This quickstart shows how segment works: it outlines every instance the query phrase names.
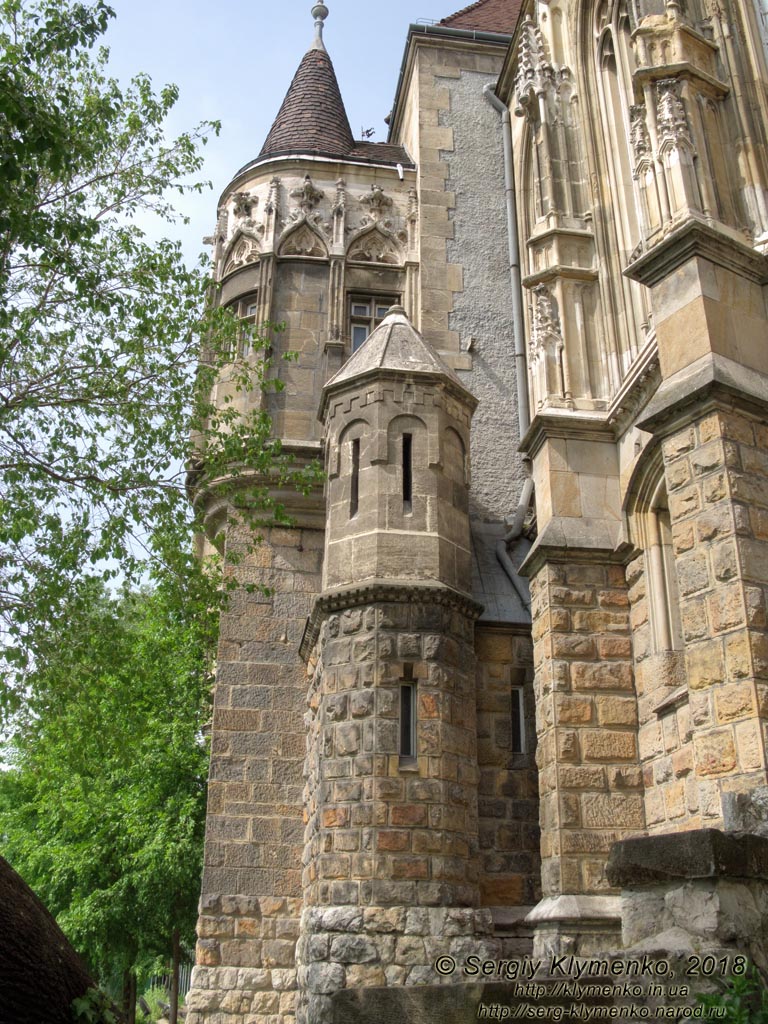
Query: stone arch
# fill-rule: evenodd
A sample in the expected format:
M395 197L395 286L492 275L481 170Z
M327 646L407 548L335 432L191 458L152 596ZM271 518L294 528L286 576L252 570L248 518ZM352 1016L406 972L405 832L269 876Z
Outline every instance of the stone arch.
M363 434L370 432L370 424L366 419L361 417L346 424L329 446L329 452L327 470L329 480L333 480L344 474L344 447L345 443L355 438L361 438Z
M255 235L250 232L238 228L226 245L222 257L222 278L246 265L259 261L261 254L259 241Z
M648 449L641 457L630 481L625 505L631 538L635 547L644 554L645 588L651 634L651 650L654 654L663 655L682 650L683 645L679 591L674 551L668 493L661 446L657 444Z
M464 439L454 427L446 427L443 432L442 441L441 461L445 475L452 483L461 485L465 487L469 485L468 463L467 456L467 446Z
M396 266L402 265L403 259L400 245L394 234L377 224L370 227L365 228L353 235L348 244L346 256L349 261Z
M302 218L294 225L289 226L281 237L278 249L278 256L309 257L313 258L328 259L329 253L327 243L318 230L306 219Z

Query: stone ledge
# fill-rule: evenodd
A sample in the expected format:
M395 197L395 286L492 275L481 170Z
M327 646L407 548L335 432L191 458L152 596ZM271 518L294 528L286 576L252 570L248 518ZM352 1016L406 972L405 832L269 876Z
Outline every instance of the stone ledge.
M701 829L683 833L635 838L619 841L612 847L606 868L607 879L614 886L626 889L638 886L678 879L734 878L768 880L768 838L745 833L724 833L715 829Z
M434 581L380 579L357 585L326 591L316 599L306 623L299 650L306 663L316 643L324 617L335 612L370 604L391 603L425 604L453 607L473 620L479 618L483 611L483 607L467 595L445 584Z
M710 223L691 217L669 233L645 253L632 262L624 271L624 275L649 287L653 287L690 259L699 257L742 276L758 284L764 284L768 279L768 261L765 256L723 225Z
M768 388L768 378L758 371L737 363L726 357L713 353L708 353L678 371L662 383L637 424L640 429L653 433L663 426L665 434L677 429L702 415L702 401L708 400L717 403L718 399L725 401L731 407L735 399L747 407L764 411L766 392Z
M620 896L562 894L562 895L544 898L524 919L530 924L581 921L594 921L599 922L621 918Z
M587 517L553 517L540 533L519 569L519 575L532 578L545 563L570 562L606 564L611 563L623 564L623 558L618 552L621 542L621 522Z

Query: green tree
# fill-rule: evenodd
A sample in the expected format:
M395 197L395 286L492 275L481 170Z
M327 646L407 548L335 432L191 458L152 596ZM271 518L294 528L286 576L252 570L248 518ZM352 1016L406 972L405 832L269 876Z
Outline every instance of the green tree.
M113 13L102 0L91 5L68 0L0 0L0 627L3 631L2 656L20 663L34 651L35 632L57 618L73 582L87 572L141 572L152 535L163 534L167 548L183 543L191 524L183 477L191 458L190 437L205 454L196 473L231 481L234 466L242 479L291 478L292 471L272 438L269 418L257 410L240 417L231 405L216 410L209 401L214 380L230 376L232 391L263 386L269 371L258 357L232 361L238 326L230 311L217 307L206 268L187 268L176 241L150 242L140 225L150 215L174 221L169 196L205 185L194 180L201 167L200 146L219 126L208 123L167 143L162 125L178 94L170 85L155 96L147 78L139 76L125 89L105 75L106 52L91 49ZM267 494L262 487L242 504L263 507ZM12 685L6 694L24 695Z
M0 655L7 669L0 705L10 769L0 775L3 844L10 859L48 904L99 974L140 964L170 940L169 922L191 928L198 886L206 756L200 733L207 716L209 648L221 595L215 566L199 567L190 556L193 535L201 529L184 491L191 464L196 493L215 487L253 519L277 515L266 484L310 486L317 471L292 467L271 435L271 422L257 404L244 416L231 400L212 404L215 382L229 395L274 385L265 343L253 338L249 358L235 358L239 326L233 314L218 305L205 266L189 269L175 241L150 241L141 226L149 215L174 222L170 196L200 188L200 147L219 126L210 123L167 143L162 127L177 94L170 85L156 95L144 76L123 88L105 74L106 53L93 48L113 13L103 0L0 0ZM103 582L116 575L131 582L117 599ZM152 565L157 590L136 592Z
M210 711L211 664L218 617L199 612L211 583L190 563L187 580L197 574L198 593L178 592L178 576L169 574L152 588L110 596L101 582L88 580L67 600L66 615L38 649L36 666L25 673L28 697L22 722L4 751L8 769L0 774L0 834L8 859L43 900L102 982L147 967L157 956L169 956L175 927L190 945L193 939L204 830L207 750L203 735Z

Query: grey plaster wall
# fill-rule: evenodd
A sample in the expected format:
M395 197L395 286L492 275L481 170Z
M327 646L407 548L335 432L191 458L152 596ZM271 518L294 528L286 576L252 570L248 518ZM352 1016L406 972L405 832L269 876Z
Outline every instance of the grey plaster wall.
M499 117L482 95L483 86L493 78L486 73L463 71L460 78L441 80L451 96L450 111L442 114L441 121L454 129L454 150L440 153L450 169L446 189L455 193L454 238L448 241L448 261L463 266L463 292L454 293L449 327L460 334L463 350L473 336L472 370L460 374L480 403L473 419L471 455L472 461L471 513L476 518L496 522L515 511L524 475L517 450L519 439L503 175L503 157Z

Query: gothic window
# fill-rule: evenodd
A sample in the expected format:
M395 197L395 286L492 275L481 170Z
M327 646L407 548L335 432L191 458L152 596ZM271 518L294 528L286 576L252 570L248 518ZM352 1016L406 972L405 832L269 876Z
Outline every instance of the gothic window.
M754 0L759 30L766 61L768 61L768 0Z
M522 687L513 687L511 691L511 728L510 747L512 753L525 753L524 705L524 692Z
M608 159L611 190L615 199L613 207L617 215L617 228L623 253L628 257L640 240L640 236L629 149L630 108L632 104L632 77L633 63L629 19L625 2L604 3L602 10L602 30L598 36L597 51L602 121L605 146Z
M390 306L398 304L400 300L397 296L352 295L349 300L349 332L352 352L356 351L363 343L374 329L379 325L386 315Z
M360 460L360 439L356 438L351 441L351 464L350 487L350 502L349 515L351 519L358 513L359 507L359 482Z
M413 492L412 449L413 435L405 432L402 436L402 486L403 508L404 515L412 513Z

